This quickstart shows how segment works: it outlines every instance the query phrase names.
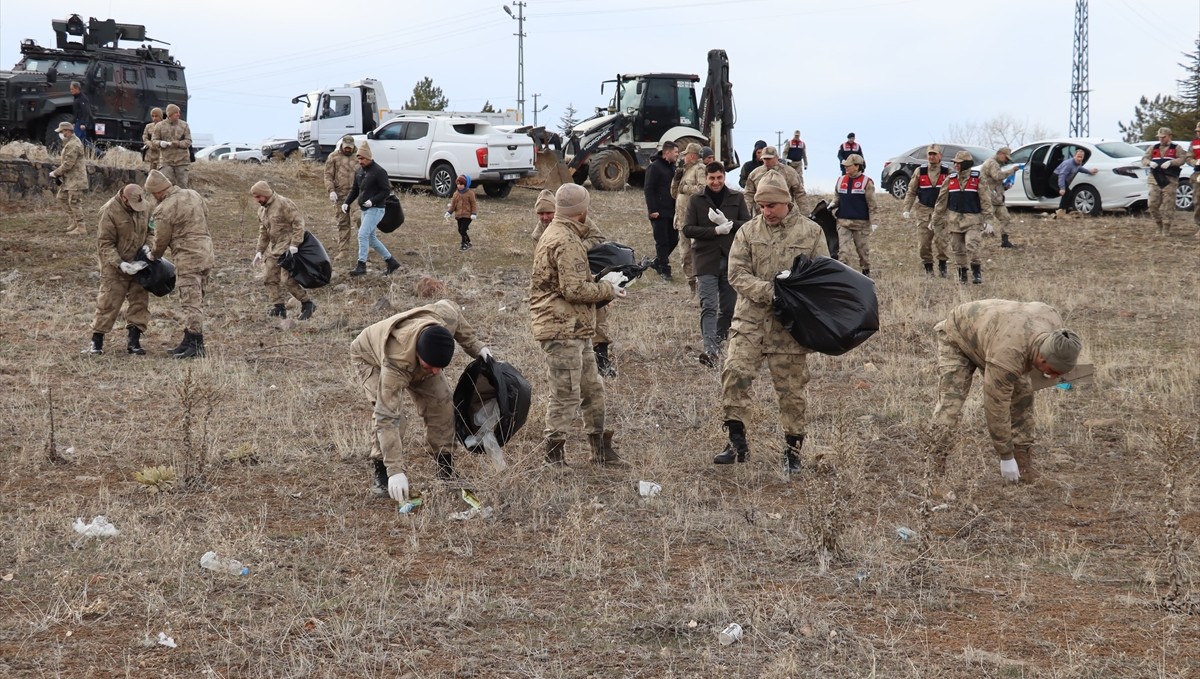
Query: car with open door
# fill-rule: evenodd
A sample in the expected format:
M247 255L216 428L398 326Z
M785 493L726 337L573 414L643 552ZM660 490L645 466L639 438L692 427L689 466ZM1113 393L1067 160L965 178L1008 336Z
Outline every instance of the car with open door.
M1094 138L1069 138L1039 141L1019 147L1012 155L1011 164L1024 165L1015 174L1013 183L1005 192L1006 206L1053 210L1058 208L1060 199L1055 170L1062 161L1081 149L1085 152L1084 169L1098 169L1095 175L1080 172L1068 188L1074 209L1083 214L1097 215L1106 210L1137 210L1145 208L1148 200L1147 169L1141 166L1143 151L1123 141Z

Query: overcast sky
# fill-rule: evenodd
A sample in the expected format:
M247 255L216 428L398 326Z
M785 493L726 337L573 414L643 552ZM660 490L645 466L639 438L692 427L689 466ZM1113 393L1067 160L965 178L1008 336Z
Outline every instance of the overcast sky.
M870 174L877 179L883 160L929 140L944 141L951 127L1004 114L1065 136L1068 126L1074 15L1073 0L860 0L856 2L800 0L529 0L525 9L526 118L532 123L533 93L540 93L538 121L556 124L569 102L585 117L609 98L600 94L600 82L625 72L689 72L704 76L708 49L727 50L738 115L733 139L744 160L755 139L775 140L800 128L812 154L809 182L827 185L837 173L836 148L852 130L864 148ZM295 137L300 107L289 103L293 95L369 76L383 81L392 108L400 108L420 78L430 76L456 110L478 111L487 100L498 108L516 108L517 22L504 13L502 0L412 1L344 0L326 5L276 1L79 0L0 1L0 68L17 62L21 38L54 45L50 21L73 13L147 25L149 36L171 43L170 50L185 67L191 96L188 119L194 133L210 133L219 141L258 142L267 137ZM1118 121L1129 120L1140 95L1173 94L1183 71L1178 65L1200 36L1200 0L1090 0L1090 123L1092 136L1119 138Z

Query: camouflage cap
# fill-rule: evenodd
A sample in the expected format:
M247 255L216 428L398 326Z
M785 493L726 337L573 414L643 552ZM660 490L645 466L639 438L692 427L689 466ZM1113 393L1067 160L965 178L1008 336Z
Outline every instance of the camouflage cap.
M251 195L269 198L274 194L273 190L269 184L264 180L260 180L253 185L250 190Z
M974 159L970 152L963 150L961 150L954 155L953 162L958 163L964 162L973 163Z
M1061 375L1071 371L1075 366L1082 347L1082 340L1075 332L1065 329L1060 329L1049 334L1043 341L1039 349L1039 354L1053 369Z
M347 134L340 139L340 144L343 148L348 147L352 148L356 146L355 140L352 135Z
M173 185L159 170L151 170L148 174L144 185L145 191L152 194L167 190Z
M543 213L547 212L552 213L556 211L556 205L554 193L544 188L539 194L535 202L534 209L535 213Z
M927 148L927 153L933 153L942 154L943 150L941 146L937 144L930 144Z
M71 122L65 121L61 121L58 125L56 129L58 132L71 131L73 132L73 126Z
M1156 136L1160 137L1165 136L1170 136L1173 134L1171 128L1163 126L1159 128Z
M126 185L121 192L124 199L129 208L137 212L142 212L150 209L150 204L144 197L143 189L139 186L131 183Z
M861 155L857 154L851 154L841 162L841 165L847 167L851 165L856 165L860 167L860 168L864 165L864 161Z
M761 156L762 159L773 158L778 158L778 154L777 149L773 146L767 146L763 148Z
M782 175L777 171L768 171L764 177L759 181L754 199L756 203L790 203L792 199L789 189Z
M702 149L701 145L695 142L691 142L687 144L684 150L684 154L693 154L700 155Z
M1010 147L1004 146L997 150L997 154L1003 154L1008 156L1012 156L1012 151Z

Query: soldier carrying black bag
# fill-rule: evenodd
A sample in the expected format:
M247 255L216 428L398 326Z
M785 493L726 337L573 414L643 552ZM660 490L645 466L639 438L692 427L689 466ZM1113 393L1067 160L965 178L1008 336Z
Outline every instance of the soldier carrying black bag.
M268 316L286 318L286 301L283 288L301 303L300 320L308 320L316 309L315 303L310 300L307 292L290 274L281 267L278 258L289 254L295 256L305 239L305 224L303 216L293 201L275 193L266 181L260 181L251 186L250 193L259 205L258 216L260 224L257 251L252 263L253 267L262 262L264 267L264 283L273 306L268 312ZM264 253L272 256L264 258Z

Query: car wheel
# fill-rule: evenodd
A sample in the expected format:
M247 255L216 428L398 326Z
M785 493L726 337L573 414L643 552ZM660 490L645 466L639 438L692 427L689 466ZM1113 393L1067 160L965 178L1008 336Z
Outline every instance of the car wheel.
M445 198L450 196L454 190L456 180L457 176L450 164L442 162L435 165L430 174L430 181L432 190L435 195L441 198Z
M1178 186L1175 197L1175 203L1177 210L1186 211L1192 211L1194 204L1194 196L1193 189L1189 181L1181 181Z
M1102 206L1100 196L1097 190L1093 187L1089 185L1082 185L1073 190L1071 198L1071 202L1077 212L1091 216L1099 216L1102 210Z
M906 197L910 180L903 172L895 172L889 180L888 190L891 195L898 200L902 200Z
M502 199L507 197L511 192L513 186L513 182L504 182L502 183L487 183L483 185L485 195L491 198L495 198Z

